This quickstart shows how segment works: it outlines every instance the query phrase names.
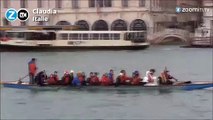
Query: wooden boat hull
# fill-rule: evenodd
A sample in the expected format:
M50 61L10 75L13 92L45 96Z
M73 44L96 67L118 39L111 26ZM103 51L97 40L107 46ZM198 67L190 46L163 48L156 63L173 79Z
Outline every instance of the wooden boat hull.
M6 83L2 83L3 87L19 89L23 89L36 90L40 91L53 90L85 90L100 91L104 90L105 91L114 90L112 91L120 90L124 90L128 91L137 90L137 91L142 90L193 90L204 89L213 87L213 83L211 82L196 82L188 84L176 85L170 85L164 86L166 85L154 86L117 86L119 87L111 86L83 86L79 87L67 86L63 86L59 85L55 86L43 86L31 85L24 83L26 84L18 84L14 82L4 82Z

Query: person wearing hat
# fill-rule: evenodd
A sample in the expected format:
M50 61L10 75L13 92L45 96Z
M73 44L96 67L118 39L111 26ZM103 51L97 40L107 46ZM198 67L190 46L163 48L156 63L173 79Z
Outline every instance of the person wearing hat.
M169 72L166 68L161 74L159 78L158 76L159 82L160 84L165 85L171 85L175 82L172 81L173 78L177 83L178 80L169 74Z
M29 83L31 84L35 84L35 76L37 71L36 58L32 58L31 61L28 62L29 78L30 79Z

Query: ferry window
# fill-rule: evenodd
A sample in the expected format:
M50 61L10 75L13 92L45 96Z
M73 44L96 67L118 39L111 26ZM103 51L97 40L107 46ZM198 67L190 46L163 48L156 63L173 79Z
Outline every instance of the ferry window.
M54 32L40 32L42 33L38 32L30 32L26 33L26 39L29 40L55 40L56 36Z
M77 37L80 35L78 34L70 34L70 36L69 40L79 40L81 38Z
M68 34L64 33L65 34L60 34L60 36L59 36L61 40L68 40Z
M89 38L88 39L88 34L82 34L81 37L82 35L82 40L88 40Z
M114 40L120 40L120 34L115 33L111 35L111 39Z
M134 39L134 33L125 33L124 39L126 40L130 40Z
M91 38L94 40L99 40L99 34L90 34L93 36Z
M22 38L23 40L24 36L24 33L20 32L7 32L7 36L10 38Z
M145 33L140 32L142 33L138 32L135 32L137 33L126 33L124 37L124 40L128 40L141 41L145 41L146 40L145 35Z
M101 38L99 39L104 40L109 40L109 34L100 34L101 36Z

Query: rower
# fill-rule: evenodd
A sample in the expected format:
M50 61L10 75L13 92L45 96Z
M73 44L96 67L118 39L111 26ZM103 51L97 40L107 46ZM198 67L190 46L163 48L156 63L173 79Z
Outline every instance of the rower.
M114 85L116 86L114 87L118 87L119 86L121 81L121 77L123 76L123 73L120 72L118 77L117 77Z
M59 82L63 85L70 85L71 81L71 79L70 75L68 71L65 71L61 81Z
M110 80L110 84L113 84L114 80L114 71L111 69L110 68L109 75L108 76Z
M59 82L59 78L57 74L59 72L55 71L54 70L54 74L51 74L47 82L49 86L50 85L57 85Z
M174 79L177 83L178 80L169 74L169 71L165 69L161 74L159 78L158 76L159 82L160 84L165 85L171 85L175 82L171 80Z
M36 75L35 80L36 80L38 85L43 86L45 85L47 78L46 71L44 70L40 72Z
M143 83L147 83L144 85L149 86L157 86L158 85L157 78L155 75L154 77L155 69L150 69L150 70L146 72L146 75L143 80Z
M120 84L125 85L127 85L131 80L131 78L126 75L126 71L125 70L121 70L120 73L122 73L122 76L120 76Z
M34 58L32 58L31 61L28 62L29 78L30 80L29 84L30 83L31 84L35 84L35 76L37 69L36 63L36 59Z
M71 82L70 80L71 84L74 78L74 70L70 70L70 76Z
M140 76L139 71L134 71L132 77L131 85L140 85L141 80Z
M79 78L81 77L80 73L78 72L76 76L76 78L75 76L72 82L72 85L75 86L81 86L81 82Z
M78 76L79 81L80 79L81 85L84 85L85 87L86 83L86 79L85 81L86 76L84 72L80 71L79 70L77 74Z
M89 76L86 81L86 85L90 85L91 79L92 79L94 75L93 76L93 72L90 72Z
M103 75L101 79L101 85L103 86L107 86L111 85L111 81L108 75L108 73L107 73L103 74Z
M81 82L83 86L86 86L86 76L85 72L81 72Z
M96 86L100 85L99 76L98 78L98 73L96 72L94 72L94 76L91 78L90 85L95 85Z

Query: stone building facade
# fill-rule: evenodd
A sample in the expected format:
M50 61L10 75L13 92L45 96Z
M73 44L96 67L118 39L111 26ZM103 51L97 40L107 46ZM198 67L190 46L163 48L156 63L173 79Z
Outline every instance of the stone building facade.
M189 25L189 27L196 26L195 24L201 20L197 14L177 14L175 10L177 6L200 6L200 0L1 0L1 17L0 15L1 20L0 25L3 26L24 26L47 25L79 25L81 29L86 30L144 30L149 33L153 33L169 27L171 28L182 27L188 27L185 25ZM17 9L21 8L25 8L29 11L31 16L29 20L25 22L21 22L17 20L13 22L8 22L5 18L4 14L8 8L13 8ZM32 11L37 8L42 9L55 9L59 12L55 15L45 15L49 17L49 22L32 22Z

